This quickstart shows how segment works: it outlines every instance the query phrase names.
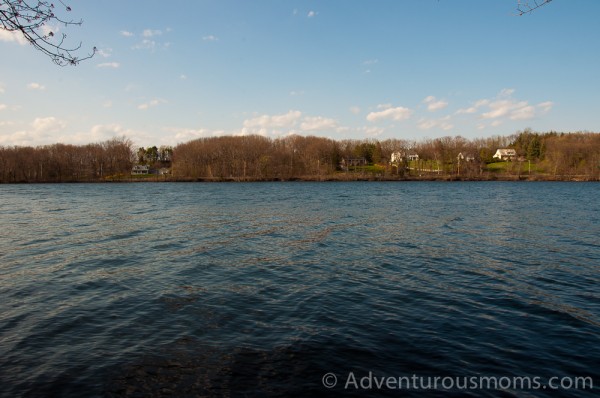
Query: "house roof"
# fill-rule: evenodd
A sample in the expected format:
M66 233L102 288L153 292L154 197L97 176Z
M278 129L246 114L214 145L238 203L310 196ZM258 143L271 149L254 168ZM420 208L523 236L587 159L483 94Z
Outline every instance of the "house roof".
M514 149L498 149L496 153L496 154L500 155L509 156L516 156L516 150Z

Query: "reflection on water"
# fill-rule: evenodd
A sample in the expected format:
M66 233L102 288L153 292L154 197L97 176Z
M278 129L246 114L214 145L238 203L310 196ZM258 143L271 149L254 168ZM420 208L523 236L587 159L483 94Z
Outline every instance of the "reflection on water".
M600 260L600 208L598 184L532 183L321 183L145 184L99 184L0 186L0 218L3 230L0 253L0 383L6 396L184 396L258 396L365 395L359 391L326 390L321 383L324 373L373 372L387 376L425 375L436 376L593 376L600 383L597 364L600 359L600 303L598 267ZM524 391L476 391L473 396L523 396ZM590 391L567 391L572 396L591 396ZM397 395L399 391L377 391L377 395Z

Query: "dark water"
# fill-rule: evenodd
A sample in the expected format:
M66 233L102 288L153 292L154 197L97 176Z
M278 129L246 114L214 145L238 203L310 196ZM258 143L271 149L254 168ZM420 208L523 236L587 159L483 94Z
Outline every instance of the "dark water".
M371 183L100 184L0 186L0 396L341 396L595 396L600 382L600 185L591 183ZM592 377L595 389L548 390L530 388L403 390L347 384L351 372L358 382L370 373L376 377L539 377L543 385L552 377ZM330 372L337 376L337 387L326 389L322 377Z

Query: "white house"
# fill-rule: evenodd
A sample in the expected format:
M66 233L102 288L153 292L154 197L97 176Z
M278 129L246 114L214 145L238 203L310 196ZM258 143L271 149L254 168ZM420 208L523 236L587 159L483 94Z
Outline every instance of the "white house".
M399 152L393 152L391 155L391 163L393 164L402 161L404 156L403 157L403 153Z
M406 155L405 153L401 152L393 152L391 155L391 163L397 163L403 161L405 157L409 161L414 161L419 159L419 155L415 153Z
M475 156L471 154L464 154L461 152L460 152L457 157L457 160L464 160L467 162L471 162L475 161Z
M496 158L502 160L512 160L516 158L517 154L515 149L498 149L494 155L493 154L493 158Z
M132 175L142 175L149 174L150 169L149 166L145 165L134 165L131 172Z

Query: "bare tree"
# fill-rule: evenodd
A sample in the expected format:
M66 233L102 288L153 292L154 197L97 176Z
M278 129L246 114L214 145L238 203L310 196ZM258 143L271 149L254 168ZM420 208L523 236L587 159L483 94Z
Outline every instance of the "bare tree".
M47 1L31 0L0 0L0 29L20 34L35 48L50 57L53 62L60 66L75 65L81 61L92 57L96 51L95 46L91 53L81 58L76 55L81 48L81 42L74 46L69 46L66 42L67 35L63 33L58 34L56 30L62 25L66 27L74 25L80 26L83 22L60 17L55 14L55 4ZM58 0L66 13L71 12L71 7L64 4L62 0Z
M519 16L532 13L535 10L551 2L553 0L518 0L517 12Z

